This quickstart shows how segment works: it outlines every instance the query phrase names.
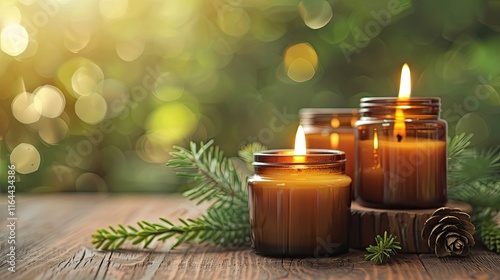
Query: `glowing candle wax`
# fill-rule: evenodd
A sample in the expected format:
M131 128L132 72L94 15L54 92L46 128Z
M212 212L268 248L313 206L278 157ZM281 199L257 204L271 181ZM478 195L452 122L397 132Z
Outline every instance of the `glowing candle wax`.
M351 108L305 108L300 110L300 122L304 127L308 147L313 148L340 150L344 151L346 155L346 169L345 173L353 179L352 189L352 198L354 198L355 157L355 130L354 125L358 118L357 109Z
M362 98L361 103L361 119L355 124L358 130L357 155L357 198L361 204L367 206L387 208L431 208L441 206L447 202L447 161L446 144L447 126L445 121L439 119L440 102L438 98L410 98L410 75L409 68L405 65L402 72L400 92L400 98Z
M295 152L291 150L273 150L256 153L254 163L255 175L248 180L250 217L252 230L252 243L256 252L267 255L284 256L313 256L318 257L335 255L347 251L348 247L349 222L350 214L350 187L351 179L344 174L345 162L345 154L340 151L315 149L306 150L304 136L299 130ZM297 146L299 142L303 144L302 148Z

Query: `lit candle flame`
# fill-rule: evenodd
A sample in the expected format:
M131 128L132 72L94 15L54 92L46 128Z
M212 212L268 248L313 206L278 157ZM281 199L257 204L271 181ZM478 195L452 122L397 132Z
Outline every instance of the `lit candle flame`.
M411 92L411 76L409 66L405 63L402 68L400 86L398 100L405 100L410 98ZM406 135L405 117L402 109L397 108L395 114L394 135L397 139L399 143Z
M378 135L376 131L374 133L374 137L373 142L374 150L378 150L378 145L379 147L378 142Z
M296 135L295 140L295 144L294 155L305 155L306 153L306 145L305 134L304 130L300 124L299 126Z
M410 97L411 93L411 75L409 66L405 63L402 68L400 84L399 95L398 99L406 99Z

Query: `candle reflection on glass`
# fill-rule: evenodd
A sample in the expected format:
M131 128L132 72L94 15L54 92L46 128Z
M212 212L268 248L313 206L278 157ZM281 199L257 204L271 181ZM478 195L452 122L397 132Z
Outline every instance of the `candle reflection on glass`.
M309 148L341 150L345 152L346 156L346 169L345 173L353 179L353 188L354 186L355 166L355 124L358 119L358 114L357 109L351 108L305 108L300 110L300 122L304 127L307 142ZM354 198L354 188L352 189L352 198Z

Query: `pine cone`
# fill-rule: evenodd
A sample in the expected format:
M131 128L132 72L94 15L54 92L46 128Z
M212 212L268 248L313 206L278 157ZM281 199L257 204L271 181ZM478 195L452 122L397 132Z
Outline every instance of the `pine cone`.
M465 256L469 254L469 248L475 245L475 242L473 236L475 229L474 225L472 224L470 215L457 208L442 207L438 209L432 214L430 218L426 220L422 233L423 240L427 240L429 248L434 249L435 253L438 257L451 256Z

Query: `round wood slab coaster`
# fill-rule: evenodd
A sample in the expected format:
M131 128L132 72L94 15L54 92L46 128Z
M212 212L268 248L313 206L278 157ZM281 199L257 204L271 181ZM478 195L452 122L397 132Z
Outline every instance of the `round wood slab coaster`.
M433 251L428 247L427 242L420 236L425 222L437 208L433 209L381 209L365 207L360 205L355 201L353 201L351 207L350 247L363 250L370 245L375 244L375 239L376 235L383 235L384 231L397 236L397 240L401 243L402 250L397 252L408 253L432 253ZM461 210L470 214L473 208L467 203L450 201L444 206L452 208L460 208Z

